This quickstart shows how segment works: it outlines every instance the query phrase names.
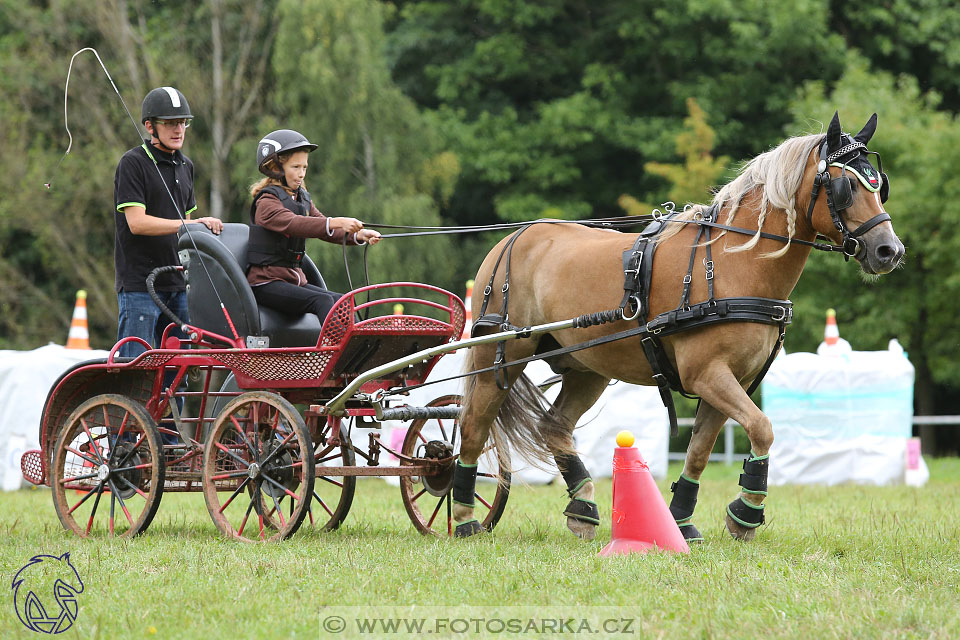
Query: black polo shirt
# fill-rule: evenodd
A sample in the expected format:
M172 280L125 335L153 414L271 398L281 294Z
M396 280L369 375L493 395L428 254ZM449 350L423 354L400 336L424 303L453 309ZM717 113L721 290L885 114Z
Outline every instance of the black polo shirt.
M122 156L115 173L115 226L115 287L117 292L122 290L146 292L146 276L157 266L180 265L177 250L178 233L161 236L134 235L129 228L122 208L133 205L144 207L146 214L154 217L177 220L188 215L197 208L194 193L194 173L192 161L178 150L173 153L165 153L146 141L142 146L131 149ZM185 289L185 282L180 272L158 276L154 287L159 291L180 291Z

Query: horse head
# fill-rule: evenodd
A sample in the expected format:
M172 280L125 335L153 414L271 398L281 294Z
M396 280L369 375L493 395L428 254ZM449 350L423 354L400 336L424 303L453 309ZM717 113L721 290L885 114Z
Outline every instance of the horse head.
M838 114L835 113L825 136L813 152L802 192L812 193L807 213L807 223L816 232L843 246L845 255L855 258L867 274L887 274L899 265L905 252L904 247L894 231L890 218L883 206L889 193L889 182L883 170L879 154L868 150L867 145L876 130L877 114L873 114L859 133L853 136L842 131ZM877 167L870 162L869 155L876 156Z

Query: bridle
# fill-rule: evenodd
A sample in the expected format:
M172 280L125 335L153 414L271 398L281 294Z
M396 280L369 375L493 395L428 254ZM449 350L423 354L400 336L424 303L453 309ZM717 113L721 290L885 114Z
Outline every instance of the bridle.
M875 192L879 190L881 203L885 203L889 194L889 185L886 174L882 171L882 163L879 153L868 150L865 144L844 133L842 139L846 144L832 153L827 153L828 139L824 138L819 147L818 172L814 179L807 215L808 225L813 228L812 219L814 207L822 186L826 195L829 212L835 227L842 234L841 247L846 260L857 257L866 247L860 237L874 227L892 219L885 210L869 219L851 232L840 214L852 205L853 199L851 178L846 174L848 167L869 191ZM861 155L873 154L877 157L880 185L875 188L871 187L861 175L848 166L851 161L857 159ZM836 166L841 168L841 176L833 179L829 172L828 166ZM838 162L843 158L847 158L845 162Z

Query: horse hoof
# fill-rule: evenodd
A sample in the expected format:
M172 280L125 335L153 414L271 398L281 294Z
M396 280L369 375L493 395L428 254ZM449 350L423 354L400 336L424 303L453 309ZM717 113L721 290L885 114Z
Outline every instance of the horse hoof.
M756 532L756 528L747 528L734 521L728 514L725 519L726 528L733 538L741 541L748 542L754 538Z
M580 520L572 517L567 517L567 528L579 538L586 540L592 540L595 538L597 525Z
M687 523L679 526L682 535L685 541L689 544L699 544L705 542L702 536L695 526L691 523Z
M457 538L467 538L483 532L483 529L477 520L472 520L470 521L458 524L454 531L454 536Z

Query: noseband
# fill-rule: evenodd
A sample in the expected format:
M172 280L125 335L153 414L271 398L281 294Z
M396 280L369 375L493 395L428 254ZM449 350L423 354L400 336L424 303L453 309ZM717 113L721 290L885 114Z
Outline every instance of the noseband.
M827 137L819 146L818 172L814 179L807 215L807 221L812 230L812 215L821 185L825 191L829 211L835 227L842 234L841 247L846 260L852 257L856 258L866 248L860 237L874 227L892 219L887 212L883 211L865 222L853 231L849 230L840 214L851 206L853 202L851 177L846 176L847 164L861 155L876 154L879 166L880 184L876 189L867 188L872 191L880 191L881 203L886 201L889 191L886 174L882 170L882 164L878 153L868 151L866 145L844 133L843 139L847 143L832 154L827 155ZM842 172L840 177L832 178L828 170L828 166L839 166ZM851 168L851 172L867 186L861 175ZM842 163L837 160L848 156L848 161Z

